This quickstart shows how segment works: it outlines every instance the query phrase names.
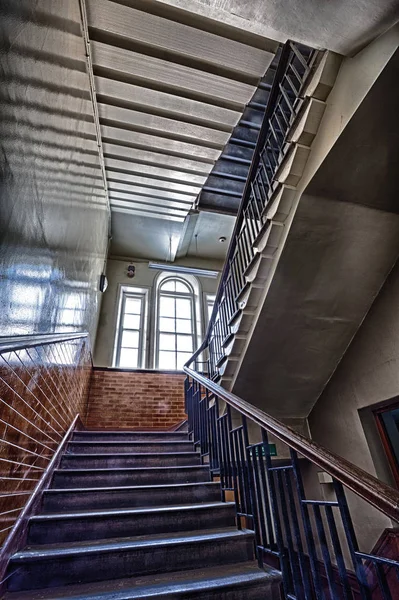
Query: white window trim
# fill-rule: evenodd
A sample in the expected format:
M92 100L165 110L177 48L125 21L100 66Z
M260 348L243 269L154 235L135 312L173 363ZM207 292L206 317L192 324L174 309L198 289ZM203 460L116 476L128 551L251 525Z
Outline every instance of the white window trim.
M142 301L143 310L140 319L139 342L139 349L138 354L139 358L137 367L132 367L132 370L138 369L142 369L146 367L146 363L148 340L147 338L149 309L148 304L149 292L149 288L145 288L136 286L124 285L120 284L118 287L118 308L116 317L116 321L114 345L112 365L115 368L126 368L118 366L121 347L122 333L123 331L122 322L124 302L126 296L134 296L139 297Z
M202 339L201 330L201 297L200 284L196 277L190 275L172 272L164 272L159 273L154 288L155 294L155 309L154 332L154 351L153 356L155 369L160 370L164 370L159 368L159 335L160 337L159 325L160 313L159 315L160 293L161 284L166 280L178 280L188 286L192 292L191 296L192 302L193 342L193 353ZM171 292L171 295L179 296L179 292ZM187 297L187 294L181 293L181 297ZM175 370L179 373L179 368Z

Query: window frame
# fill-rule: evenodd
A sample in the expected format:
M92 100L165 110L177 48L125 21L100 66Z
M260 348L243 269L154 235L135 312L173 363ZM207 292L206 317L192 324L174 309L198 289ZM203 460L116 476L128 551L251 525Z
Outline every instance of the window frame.
M135 370L145 368L146 362L147 332L148 304L148 290L143 288L132 286L126 286L122 285L119 291L119 304L114 348L113 365L114 368L127 369ZM123 332L126 331L138 331L139 336L138 347L138 355L137 366L131 367L120 366L120 358L122 347L122 342ZM141 305L139 329L131 329L123 327L123 321L125 314L126 299L131 298L140 299Z
M397 452L392 444L392 440L389 434L384 418L384 414L399 409L399 398L395 397L380 407L374 408L373 413L378 432L380 436L381 440L387 460L397 487L399 488L399 461Z
M163 333L174 335L176 339L178 335L189 337L192 339L192 349L191 354L194 353L198 342L197 313L198 293L191 282L185 277L179 274L167 273L160 273L157 283L156 292L155 340L154 357L154 362L156 370L164 370L180 372L182 370L177 367L177 358L178 354L188 354L189 352L177 351L177 341L175 345L175 350L169 352L174 354L176 368L172 369L166 369L159 366L160 360L160 335ZM191 316L190 318L192 333L165 332L161 331L160 326L161 312L160 307L161 301L161 297L182 298L190 299L191 311ZM162 291L162 286L171 281L181 282L189 291L187 292L169 291ZM176 321L178 317L171 317Z

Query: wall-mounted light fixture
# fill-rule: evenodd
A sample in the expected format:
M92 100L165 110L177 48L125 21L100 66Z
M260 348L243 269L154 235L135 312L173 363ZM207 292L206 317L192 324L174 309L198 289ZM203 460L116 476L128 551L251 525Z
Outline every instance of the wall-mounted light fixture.
M108 286L108 281L106 276L103 272L100 276L99 289L100 292L105 292Z
M219 274L219 271L190 267L181 266L170 263L163 263L149 262L148 266L150 269L154 269L172 272L186 274L196 275L202 277L217 278Z

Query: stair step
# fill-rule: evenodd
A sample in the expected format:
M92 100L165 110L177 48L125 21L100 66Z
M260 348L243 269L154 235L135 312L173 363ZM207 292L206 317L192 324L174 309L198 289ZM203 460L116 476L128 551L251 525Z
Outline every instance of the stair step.
M159 441L114 441L79 441L71 441L67 447L67 454L106 454L114 452L117 453L167 453L194 452L194 443L188 440L178 441L167 441L163 442Z
M44 491L43 496L42 510L45 514L68 511L115 508L132 508L142 506L160 506L218 501L220 497L220 482L201 482L197 483L142 486L133 486L102 488L50 489Z
M197 532L189 532L182 534L154 535L103 541L34 547L29 547L25 550L14 555L9 563L8 580L8 591L28 590L67 585L75 583L86 583L156 573L187 570L248 561L254 559L254 539L253 532L231 528L226 528Z
M63 489L89 487L99 487L106 488L114 486L125 486L178 483L184 483L210 481L210 475L209 466L205 465L199 465L195 466L161 467L125 468L89 469L71 469L67 470L59 469L55 470L52 486L54 488Z
M70 454L64 455L61 461L60 469L91 468L108 468L139 467L140 465L153 466L170 466L199 465L201 460L199 453L193 452L178 452L174 453L165 453L161 454L155 453L135 453L129 454L125 453L97 454Z
M144 535L148 532L157 533L203 530L214 528L230 527L235 525L235 503L216 502L205 504L195 504L160 507L86 511L40 515L29 518L28 543L33 545L76 542L114 538L125 536Z
M158 441L162 442L169 441L189 441L188 433L183 431L172 432L142 431L144 432L121 431L104 431L87 430L83 431L74 431L72 438L73 441L130 441L134 442L139 441Z
M275 600L279 599L278 588L281 578L279 573L273 569L262 570L252 561L248 561L231 565L221 566L133 578L113 580L106 582L76 585L53 589L34 592L11 593L6 595L6 600L135 600L141 599L170 600L181 598L188 598L198 600L252 600Z

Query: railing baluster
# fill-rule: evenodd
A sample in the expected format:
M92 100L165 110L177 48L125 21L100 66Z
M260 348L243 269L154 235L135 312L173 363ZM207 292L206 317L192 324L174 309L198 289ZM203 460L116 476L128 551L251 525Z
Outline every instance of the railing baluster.
M378 583L382 596L383 600L393 600L387 581L386 575L384 570L384 566L379 562L375 561L374 563L374 567L376 571L377 579Z
M274 532L270 503L270 489L268 483L267 484L266 466L265 462L266 458L266 452L269 451L269 447L266 451L266 443L267 442L263 441L262 446L262 455L259 459L260 468L260 472L264 494L264 503L265 509L268 534L269 545L272 550L274 550L276 546L276 542Z
M323 557L323 560L326 572L330 594L331 598L337 598L337 592L332 565L331 558L329 550L320 508L320 507L318 503L313 504L313 508L315 519L316 527Z
M279 503L282 517L282 521L284 525L285 537L284 541L286 541L290 567L290 572L292 583L297 600L302 600L303 596L303 591L301 585L301 576L298 561L298 556L293 544L291 525L288 513L287 500L283 483L283 473L285 468L282 472L281 470L276 471L276 477L279 494Z
M325 506L325 510L331 538L338 570L342 588L344 600L352 600L352 595L344 560L341 546L334 517L332 506Z
M338 482L334 480L334 487L344 528L349 549L353 565L359 584L361 596L363 600L371 600L371 595L364 566L361 557L357 556L358 549L359 551L357 540L344 491L342 485Z
M254 483L254 495L256 495L256 502L253 503L254 518L257 525L258 535L258 540L257 545L265 548L268 544L268 539L266 527L266 522L264 510L263 494L266 493L266 489L261 487L259 456L259 450L264 446L252 445L249 450L252 455L252 464Z
M286 469L284 472L285 482L288 497L290 500L290 506L291 518L296 546L296 550L298 555L300 571L304 588L304 596L306 600L311 600L312 596L308 570L303 549L303 545L302 540L297 511L296 503L290 476L291 476L292 471L288 472Z
M322 586L319 570L316 550L310 518L308 510L308 506L304 503L305 495L301 473L297 454L294 450L290 449L290 453L296 487L299 504L308 552L313 583L317 600L324 599L325 595Z
M263 428L262 435L265 449L266 469L271 502L271 511L273 518L276 535L276 540L282 573L283 585L285 596L287 597L290 592L290 571L283 539L279 508L273 471L271 471L272 465L267 432Z

